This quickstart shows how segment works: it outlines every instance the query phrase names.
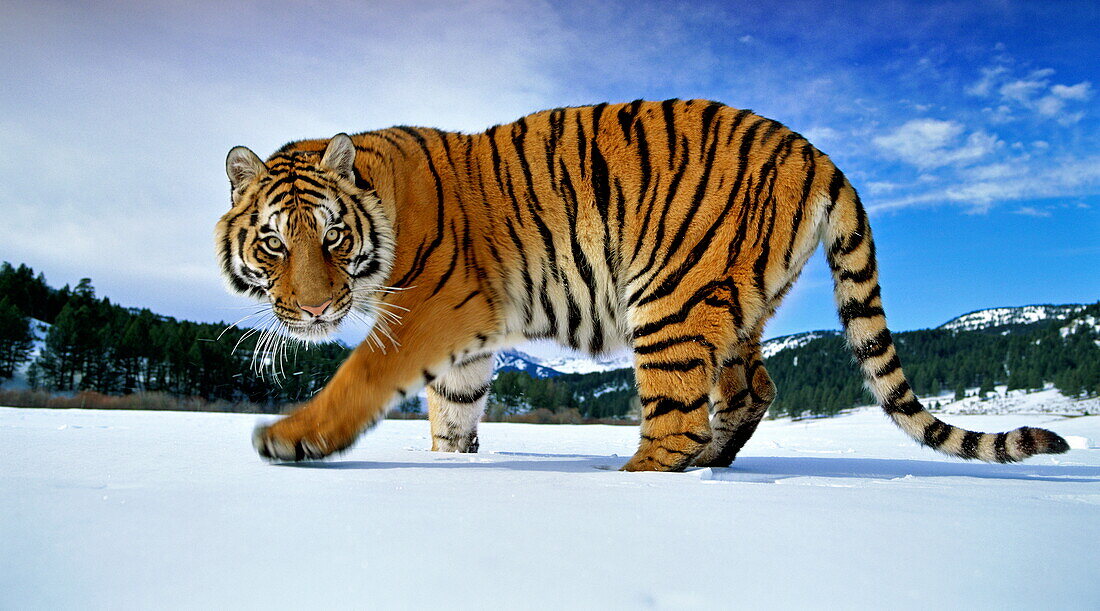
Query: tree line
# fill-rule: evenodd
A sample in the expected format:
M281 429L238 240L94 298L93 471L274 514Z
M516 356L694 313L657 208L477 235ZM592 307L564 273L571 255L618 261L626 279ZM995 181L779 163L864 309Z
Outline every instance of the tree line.
M33 319L49 324L42 349L26 371L30 386L56 392L90 390L109 395L156 392L211 401L258 405L274 410L283 404L303 401L323 387L351 350L341 343L316 344L286 351L285 359L269 350L257 350L258 332L221 323L197 323L156 314L145 308L125 308L97 295L90 279L82 279L75 287L51 288L44 277L25 265L0 264L0 382L30 360L35 342ZM1068 396L1100 396L1100 335L1094 321L1100 318L1100 302L1088 306L1072 318L1089 324L1055 320L978 331L916 330L893 335L910 382L918 395L963 394L968 387L985 392L1002 383L1012 389L1037 389L1050 382ZM488 411L495 420L535 412L570 416L551 421L637 417L638 402L632 369L537 378L520 371L500 371L491 385ZM766 366L780 390L771 410L773 416L831 415L853 406L873 402L840 334L827 334L798 347L784 350L767 359ZM409 413L419 408L411 400L398 408Z
M0 379L12 377L16 368L30 360L34 341L32 318L49 324L41 351L26 370L30 387L63 392L90 390L109 395L123 395L138 392L158 392L213 401L246 402L269 406L304 400L322 387L349 353L349 348L341 343L318 344L287 349L284 360L270 350L255 351L261 334L252 329L232 327L225 323L199 323L156 314L146 308L125 308L97 295L90 279L82 279L75 287L51 288L43 275L24 265L15 267L5 261L0 269Z

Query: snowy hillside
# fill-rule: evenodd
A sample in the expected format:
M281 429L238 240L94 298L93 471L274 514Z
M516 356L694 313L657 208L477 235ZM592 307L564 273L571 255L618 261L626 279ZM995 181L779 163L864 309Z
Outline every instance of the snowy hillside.
M921 400L926 406L935 401L937 407L935 413L952 414L1046 414L1069 415L1100 415L1100 397L1083 399L1067 397L1048 383L1042 390L1033 391L1021 390L1008 391L1006 385L997 386L994 391L983 397L977 396L977 388L968 389L968 397L956 401L952 395L948 394L937 397L922 397Z
M626 351L622 351L601 357L590 357L586 355L565 356L542 361L543 365L562 373L574 373L583 374L616 370L633 367L633 357L631 353Z
M965 314L940 325L939 329L962 331L971 331L1009 325L1028 324L1051 319L1065 319L1082 310L1086 306L1075 304L1066 305L1034 305L1018 307L1006 307L981 310Z
M254 456L248 438L257 418L247 415L0 409L0 608L279 608L490 609L955 608L1089 608L1100 598L1096 569L1100 526L1100 417L953 416L950 422L975 429L1002 430L1023 425L1048 426L1068 438L1074 450L1012 466L969 463L942 457L909 441L875 409L824 420L765 422L731 469L696 469L679 474L617 472L637 441L636 427L482 424L481 455L431 454L427 421L385 421L348 453L329 462L287 466L265 465Z
M838 335L840 332L829 330L821 330L794 334L775 338L766 341L761 344L761 353L765 359L770 357L784 350L800 347L818 338L829 336Z
M496 367L496 372L509 371L521 371L535 378L545 378L554 377L562 373L558 371L540 364L536 358L525 353L515 350L507 350L497 354Z

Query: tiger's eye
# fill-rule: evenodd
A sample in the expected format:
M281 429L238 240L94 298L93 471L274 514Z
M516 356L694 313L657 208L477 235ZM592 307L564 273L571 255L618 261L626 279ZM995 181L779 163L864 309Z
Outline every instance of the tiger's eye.
M337 241L340 236L340 231L335 228L331 228L326 232L325 236L325 240L331 243Z
M273 251L279 251L282 247L282 243L280 239L274 236L269 236L271 237L266 238L266 243L267 247Z

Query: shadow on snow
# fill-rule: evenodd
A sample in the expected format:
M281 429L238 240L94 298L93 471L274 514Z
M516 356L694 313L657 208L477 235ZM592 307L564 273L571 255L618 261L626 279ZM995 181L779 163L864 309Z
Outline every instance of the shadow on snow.
M839 478L889 480L911 477L964 477L997 480L1017 480L1053 482L1100 483L1100 466L1014 464L1004 465L968 462L949 462L902 459L800 457L741 457L729 468L689 468L686 472L710 481L773 483L780 480L801 477ZM531 471L589 473L593 470L617 470L627 458L615 456L500 452L488 454L445 454L423 462L325 461L309 461L297 463L275 463L281 467L316 469L429 469L438 468L503 469ZM530 457L530 460L496 460L508 456Z

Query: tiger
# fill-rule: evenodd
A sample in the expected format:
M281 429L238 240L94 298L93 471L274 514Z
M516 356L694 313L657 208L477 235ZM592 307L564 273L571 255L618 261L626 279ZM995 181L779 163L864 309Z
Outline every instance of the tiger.
M761 354L761 332L820 243L830 269L839 319L866 384L892 422L919 443L951 456L1000 463L1069 450L1066 441L1049 430L1027 427L999 433L978 433L949 425L925 410L907 381L883 311L875 249L868 217L855 188L827 156L782 123L712 100L671 100L554 108L473 134L406 126L287 143L264 161L247 147L233 147L226 159L232 207L215 225L217 257L230 289L266 302L286 334L308 341L328 336L346 319L359 316L371 330L319 392L280 420L255 428L252 442L259 455L271 461L317 460L346 449L383 418L391 404L426 389L433 452L475 452L497 352L527 340L550 339L592 356L631 349L640 411L640 442L624 471L681 471L688 467L728 467L751 437L777 394Z

